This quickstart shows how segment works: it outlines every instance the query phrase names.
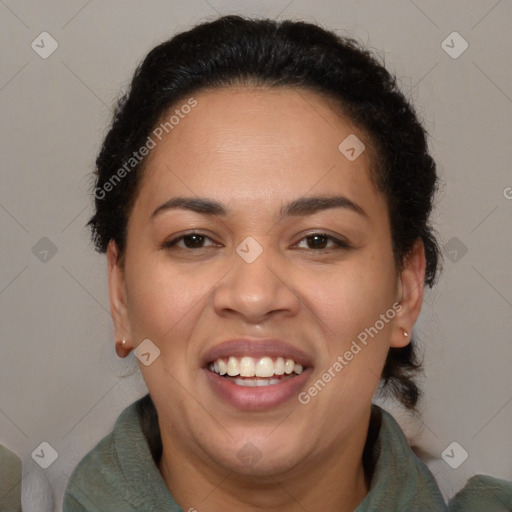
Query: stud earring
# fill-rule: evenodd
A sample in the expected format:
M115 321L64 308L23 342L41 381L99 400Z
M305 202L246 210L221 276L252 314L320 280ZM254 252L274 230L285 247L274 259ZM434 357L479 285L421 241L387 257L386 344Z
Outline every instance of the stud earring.
M123 358L127 356L131 350L127 345L127 341L124 337L120 340L116 340L115 345L115 350L118 357Z
M402 327L401 328L402 332L404 337L409 337L409 334L407 330Z

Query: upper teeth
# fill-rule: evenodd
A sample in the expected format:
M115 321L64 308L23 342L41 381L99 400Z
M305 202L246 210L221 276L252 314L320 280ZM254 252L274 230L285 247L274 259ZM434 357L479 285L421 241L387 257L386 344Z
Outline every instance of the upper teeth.
M292 359L285 359L279 356L275 361L270 357L254 358L246 356L240 358L231 356L227 359L219 358L210 364L209 369L220 375L248 377L271 377L275 375L291 374L293 371L297 374L302 373L303 369L302 365L297 363Z

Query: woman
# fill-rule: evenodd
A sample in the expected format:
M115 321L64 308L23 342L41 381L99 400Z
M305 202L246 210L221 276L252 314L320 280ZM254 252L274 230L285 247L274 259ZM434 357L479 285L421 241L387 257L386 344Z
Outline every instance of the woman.
M389 73L364 48L313 25L300 22L255 21L229 15L180 34L152 50L137 70L127 96L121 101L97 161L96 211L90 222L97 249L107 254L110 298L120 358L134 351L150 394L123 411L112 432L83 459L70 478L64 501L64 511L229 510L260 511L447 510L431 473L412 453L394 418L371 402L380 380L412 411L420 394L412 376L418 369L411 332L421 310L424 283L432 287L436 277L439 249L428 222L438 178L423 129ZM471 491L469 486L450 506L458 511ZM504 494L507 483L494 481Z

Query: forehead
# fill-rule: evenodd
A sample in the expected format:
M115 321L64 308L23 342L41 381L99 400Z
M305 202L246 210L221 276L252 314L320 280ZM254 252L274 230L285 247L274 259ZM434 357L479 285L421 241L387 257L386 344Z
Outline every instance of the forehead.
M246 205L282 198L293 199L299 195L334 193L333 189L348 196L358 196L360 200L369 200L377 194L369 176L369 150L365 150L357 159L350 161L339 149L340 143L349 137L355 136L369 148L369 142L358 128L341 114L334 102L311 91L295 88L262 88L242 86L202 91L193 95L196 105L191 109L179 110L189 98L175 104L162 118L163 123L177 110L181 112L179 119L175 115L173 127L159 139L147 158L140 201L152 203L169 199L169 194L211 196L226 202L237 200Z

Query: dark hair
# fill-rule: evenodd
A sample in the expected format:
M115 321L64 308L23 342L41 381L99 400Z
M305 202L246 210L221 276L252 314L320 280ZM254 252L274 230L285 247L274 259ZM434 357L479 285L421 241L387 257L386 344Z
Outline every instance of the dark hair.
M396 81L375 56L353 39L339 36L316 25L304 22L249 19L238 16L225 16L180 33L151 50L135 72L129 91L119 100L111 125L96 162L95 213L89 223L96 249L105 253L110 240L115 240L122 260L125 248L127 221L138 191L145 159L133 160L135 153L148 142L148 137L167 111L179 101L201 90L237 85L306 88L336 101L340 108L367 136L374 155L371 175L377 189L382 192L387 200L395 259L398 271L418 238L423 242L426 255L426 283L431 287L435 281L440 252L429 221L437 185L436 166L428 151L425 131L418 120L414 110L397 86ZM382 380L408 409L414 409L420 392L412 377L421 366L416 357L415 344L412 340L405 348L391 348L384 366ZM130 161L133 169L125 165Z

